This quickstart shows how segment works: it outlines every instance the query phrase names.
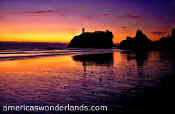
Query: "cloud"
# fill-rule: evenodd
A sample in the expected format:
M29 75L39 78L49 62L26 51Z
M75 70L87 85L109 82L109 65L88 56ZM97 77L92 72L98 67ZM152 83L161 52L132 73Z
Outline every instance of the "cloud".
M53 13L57 11L54 10L39 10L35 11L27 11L23 13L32 14L47 14L45 13L49 14L47 13Z
M163 35L164 35L168 32L155 31L150 33L152 33L152 34L160 36Z
M119 18L132 19L138 19L142 18L142 16L133 14L125 14L127 15L119 16Z
M101 14L96 14L83 16L83 18L90 19L102 18L107 17L111 17L113 15L110 13L105 13Z
M122 29L127 29L129 27L127 26L121 26Z
M57 14L61 15L62 16L70 15L73 14L78 13L82 11L87 11L88 10L87 7L79 6L73 6L71 7L57 8L57 11L56 9Z

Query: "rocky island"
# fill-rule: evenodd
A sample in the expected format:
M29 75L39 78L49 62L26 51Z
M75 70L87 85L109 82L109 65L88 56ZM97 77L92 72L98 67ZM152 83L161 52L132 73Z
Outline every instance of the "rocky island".
M113 36L112 32L108 31L110 30L103 31L87 32L86 33L84 28L83 27L82 32L80 35L74 37L71 41L68 46L68 48L112 48L113 46Z
M152 42L141 30L137 30L136 35L134 38L130 37L127 37L125 41L124 39L120 44L119 48L122 49L127 49L137 51L147 51L151 49L152 47Z
M172 29L171 35L169 35L166 37L159 38L161 39L157 41L151 41L141 30L137 30L136 35L134 38L130 37L127 37L126 40L121 41L119 47L120 49L124 49L131 50L138 52L142 52L154 50L161 50L174 52L175 38L175 29Z
M168 36L160 38L160 40L153 42L153 49L157 50L170 51L174 53L175 43L175 28L173 28L171 32L171 36L170 33Z

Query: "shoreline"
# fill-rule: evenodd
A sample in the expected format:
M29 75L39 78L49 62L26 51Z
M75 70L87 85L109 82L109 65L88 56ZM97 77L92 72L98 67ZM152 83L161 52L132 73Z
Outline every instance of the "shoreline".
M115 51L112 49L94 49L96 48L92 49L78 49L80 48L75 49L71 49L65 48L66 49L56 50L40 50L22 51L14 50L9 52L8 50L3 50L3 52L0 52L1 56L0 54L0 61L6 60L10 60L25 59L35 58L42 57L59 56L77 55L90 54L97 54L102 53L100 54L107 53L111 53Z

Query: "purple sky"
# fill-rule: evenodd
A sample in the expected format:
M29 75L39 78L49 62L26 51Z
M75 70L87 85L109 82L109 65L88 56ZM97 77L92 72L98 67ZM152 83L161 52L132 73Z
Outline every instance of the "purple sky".
M108 29L113 31L115 38L115 42L118 42L126 38L127 34L128 35L134 36L137 29L142 29L152 40L156 40L162 36L169 34L171 29L175 26L175 16L173 11L175 11L175 0L0 0L0 23L1 27L3 26L5 27L0 29L0 36L3 41L7 40L11 41L15 40L20 41L29 41L30 38L32 41L54 41L57 36L57 41L63 42L67 42L71 40L72 36L76 35L81 32L81 28L85 27L87 31L102 30ZM44 33L47 38L42 36Z

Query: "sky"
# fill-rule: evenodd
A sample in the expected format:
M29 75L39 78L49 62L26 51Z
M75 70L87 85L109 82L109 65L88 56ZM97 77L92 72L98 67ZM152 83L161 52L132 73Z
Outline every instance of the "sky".
M122 40L126 39L126 36L134 37L137 29L140 29L153 41L161 39L159 38L170 34L171 29L175 27L175 16L173 11L175 11L175 0L0 0L0 41L8 41L31 42L59 42L66 43L70 41L75 35L79 35L84 27L86 31L102 31L109 30L113 32L114 36L114 42L118 43Z

